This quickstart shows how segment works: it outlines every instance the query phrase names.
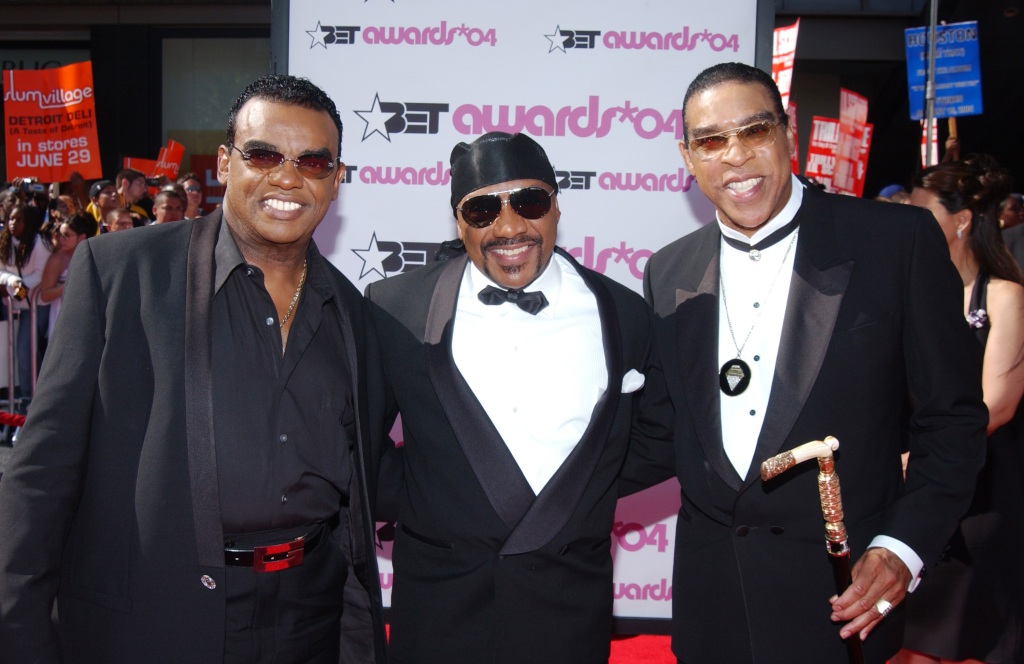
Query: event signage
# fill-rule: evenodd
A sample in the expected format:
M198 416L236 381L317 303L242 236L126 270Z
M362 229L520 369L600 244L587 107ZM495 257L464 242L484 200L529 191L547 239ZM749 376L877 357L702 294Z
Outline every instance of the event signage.
M840 132L840 120L815 115L812 119L811 131L808 143L807 158L804 175L808 178L821 185L829 192L836 193L833 183L833 179L836 165L836 155ZM864 129L864 136L859 151L859 159L863 157L863 162L866 166L867 155L869 150L873 125L867 122ZM863 189L863 173L861 173L861 189Z
M935 94L934 117L939 118L975 115L983 113L982 101L978 27L975 21L936 26L935 72ZM928 31L926 27L905 29L905 43L911 120L920 120L924 118L925 94L928 66Z
M866 133L868 102L866 98L854 92L840 88L840 111L838 140L835 147L835 169L833 175L832 186L835 193L857 196L862 196L867 163L870 135Z
M156 160L134 157L125 157L122 164L126 168L133 168L140 171L148 177L155 177L164 176L173 181L177 179L185 149L183 145L170 138L166 147L161 147Z
M787 108L789 103L793 70L800 20L799 19L792 25L775 28L773 38L772 76L780 92L783 108Z
M681 104L688 82L711 64L729 61L754 62L757 0L730 0L681 8L677 0L649 0L639 5L612 0L520 0L511 13L504 4L438 0L429 3L406 0L290 0L287 21L273 27L288 30L288 73L307 77L325 89L338 104L344 124L343 160L347 166L338 200L314 234L319 248L361 290L373 281L413 270L433 260L439 244L457 236L450 201L449 157L454 146L494 130L529 134L543 146L557 171L561 217L556 242L583 264L641 292L644 269L653 251L715 219L714 210L682 160L678 146L684 134ZM679 489L675 480L620 502L612 537L616 617L667 620L671 612L671 573ZM389 603L392 573L388 544L378 556L385 603Z
M33 177L44 183L68 181L72 173L77 171L84 179L102 178L95 115L95 103L91 62L83 62L52 69L32 70L3 70L3 77L7 178Z

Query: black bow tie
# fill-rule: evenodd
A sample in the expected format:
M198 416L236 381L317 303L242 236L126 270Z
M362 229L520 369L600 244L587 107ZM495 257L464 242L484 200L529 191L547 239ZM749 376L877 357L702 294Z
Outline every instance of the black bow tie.
M525 292L520 289L512 289L506 290L492 286L486 286L478 295L479 300L486 305L499 305L506 302L514 304L524 311L532 315L536 315L549 304L542 291Z
M799 215L792 220L778 229L756 244L745 243L728 236L722 236L726 243L734 248L742 251L749 252L751 259L756 261L760 259L760 252L788 237L799 226Z

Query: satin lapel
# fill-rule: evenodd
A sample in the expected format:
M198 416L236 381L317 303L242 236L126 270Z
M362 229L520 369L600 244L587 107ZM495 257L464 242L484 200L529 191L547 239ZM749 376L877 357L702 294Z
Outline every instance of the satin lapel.
M779 453L799 415L817 378L830 342L842 301L855 264L841 258L835 236L830 212L823 196L808 189L799 214L802 218L788 301L780 342L774 378L765 417L745 484L750 485L758 480L760 464L764 459Z
M551 541L570 519L578 505L608 442L619 400L623 373L623 347L616 306L609 289L591 273L583 269L565 252L558 250L559 254L568 260L582 277L596 297L601 324L608 380L608 387L595 406L586 430L577 445L542 490L526 514L506 540L498 554L511 555L537 550Z
M463 257L459 259L451 259L441 273L435 286L428 311L424 340L429 377L462 451L495 511L510 530L516 526L535 499L535 495L505 443L456 366L451 350L454 317L459 288L467 259Z
M680 380L686 401L703 452L710 465L727 485L736 490L741 488L742 480L725 453L722 437L720 390L718 384L719 259L720 233L714 225L714 231L697 231L713 235L715 241L703 242L690 262L683 280L685 286L676 290L676 352L680 362Z
M206 567L224 567L223 539L213 426L211 315L215 265L214 250L221 221L219 214L193 222L188 251L185 302L185 346L188 350L184 355L185 397L185 414L190 488L199 564Z

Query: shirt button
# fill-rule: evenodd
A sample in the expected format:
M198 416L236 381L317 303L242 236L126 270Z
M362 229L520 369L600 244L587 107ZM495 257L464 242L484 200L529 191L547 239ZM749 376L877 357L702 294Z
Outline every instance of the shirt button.
M754 361L758 361L760 360L760 356L759 355L756 355L752 357Z
M289 440L287 434L282 434L278 437L281 443L285 443Z
M216 588L216 583L214 579L208 575L203 575L200 580L203 586L208 589L212 590Z
M754 302L753 307L756 308L754 309L759 308L760 304L758 302Z
M513 413L517 413L518 411L518 407L513 406L512 411Z
M266 320L266 325L271 326L269 325L273 325L274 321L273 317L268 317Z
M748 526L742 525L735 528L735 535L738 537L744 537L749 533L750 529Z
M282 504L287 503L288 499L287 495L282 495L280 500Z
M756 413L757 412L753 409L752 408L749 412L749 415L754 416Z
M254 272L253 268L250 267L246 269L246 271L248 276L253 276Z

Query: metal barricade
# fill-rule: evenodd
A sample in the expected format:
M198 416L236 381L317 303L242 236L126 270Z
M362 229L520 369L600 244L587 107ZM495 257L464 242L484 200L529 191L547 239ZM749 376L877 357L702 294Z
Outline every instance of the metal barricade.
M16 397L16 376L17 358L16 345L19 325L15 324L17 310L17 319L26 314L30 315L30 337L31 389L27 394L34 394L37 380L38 366L37 301L40 289L37 287L30 292L27 298L29 306L28 310L16 309L18 301L9 294L5 294L7 315L7 400L7 412L13 415L20 405L22 401L31 398L26 396ZM26 386L21 386L24 394Z

